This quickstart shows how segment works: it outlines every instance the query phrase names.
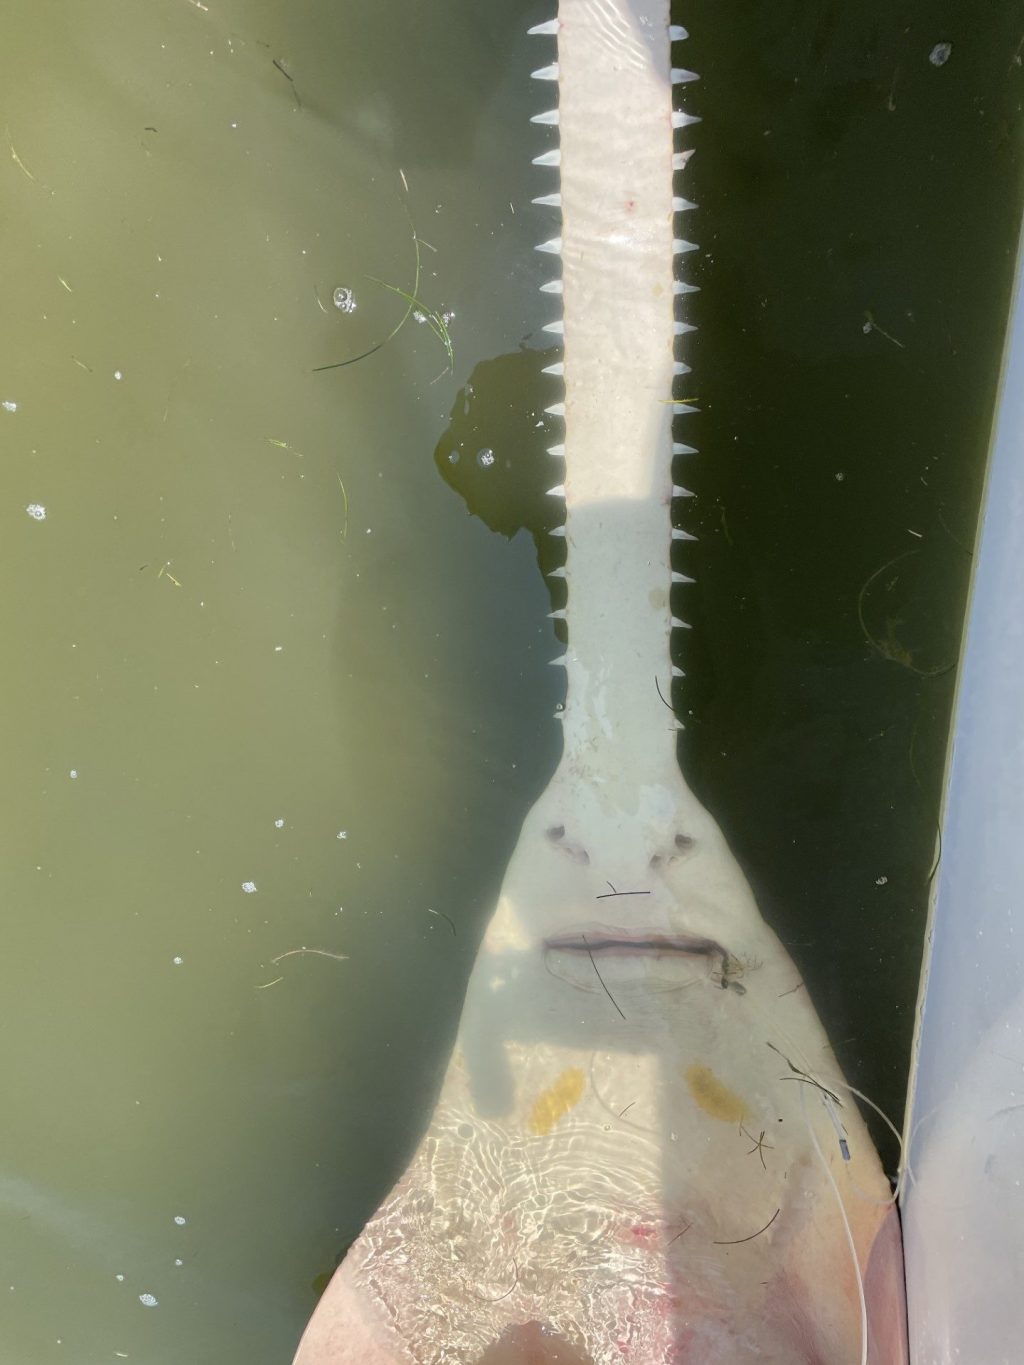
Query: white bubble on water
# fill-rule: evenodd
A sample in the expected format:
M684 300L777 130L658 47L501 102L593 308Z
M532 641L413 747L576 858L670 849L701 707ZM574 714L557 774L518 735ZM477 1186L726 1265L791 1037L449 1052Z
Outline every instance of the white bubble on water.
M251 881L246 881L241 884L241 888L245 893L250 894L256 893L257 889L255 882Z
M73 780L77 779L78 775L78 769L70 769L69 772L69 777Z
M172 959L173 965L178 966L183 964L183 958L179 955L177 955Z
M274 822L275 827L279 829L284 827L285 822L283 818L276 818Z
M952 44L948 42L940 42L934 46L929 55L929 62L936 67L941 67L949 60L952 50Z
M139 1295L139 1300L144 1306L153 1307L158 1305L158 1299L152 1293L146 1292Z
M347 840L348 834L347 830L340 830L337 834L337 839L342 840Z
M13 413L17 411L18 405L16 402L9 400L3 400L2 404L3 410Z
M45 506L37 503L30 503L25 509L29 516L38 521L44 520L47 514Z
M174 1216L174 1221L176 1225L182 1226L186 1224L187 1220L185 1217L179 1214Z
M333 290L332 299L335 307L344 314L350 315L357 309L357 303L352 289L344 286L338 286Z

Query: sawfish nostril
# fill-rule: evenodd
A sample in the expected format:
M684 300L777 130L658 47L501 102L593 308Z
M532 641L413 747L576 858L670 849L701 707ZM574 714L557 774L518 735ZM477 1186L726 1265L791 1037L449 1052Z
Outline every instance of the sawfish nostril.
M676 849L682 852L689 852L694 846L694 839L690 836L681 833L677 833L674 841Z
M566 831L564 825L549 826L545 832L549 841L558 847L575 862L582 865L589 865L590 861L588 852L578 844L571 841L563 842Z

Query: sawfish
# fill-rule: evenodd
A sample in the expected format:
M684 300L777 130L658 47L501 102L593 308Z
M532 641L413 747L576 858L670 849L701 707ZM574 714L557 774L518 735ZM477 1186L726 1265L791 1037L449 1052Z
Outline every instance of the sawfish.
M675 135L698 121L676 106L695 74L680 64L687 33L670 22L669 0L560 0L556 18L531 28L541 53L536 89L558 92L534 117L559 143L534 159L551 183L537 201L561 212L561 234L542 246L562 269L544 288L562 307L547 329L561 340L564 399L548 411L564 428L552 450L552 494L564 502L562 586L566 685L561 758L546 788L526 816L470 977L455 1045L427 1130L405 1171L336 1270L300 1342L294 1365L738 1365L749 1360L791 1365L899 1365L907 1355L901 1237L891 1187L796 965L760 914L752 891L717 822L691 791L677 759L677 721L664 704L675 674L672 633L683 629L697 550L684 528L685 466L697 453L682 439L691 404L674 397L685 373L687 286L676 268L691 247L676 231L694 207L685 197L688 154Z

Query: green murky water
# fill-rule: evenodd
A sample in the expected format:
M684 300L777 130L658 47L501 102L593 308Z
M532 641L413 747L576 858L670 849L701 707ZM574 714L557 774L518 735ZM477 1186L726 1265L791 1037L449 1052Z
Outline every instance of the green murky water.
M544 5L369 3L13 0L2 53L4 254L1 430L5 665L3 1138L0 1144L0 1357L23 1362L286 1362L325 1275L402 1164L451 1041L466 973L522 816L557 754L553 633L529 531L538 525L540 364L547 270L532 245L552 233L530 158L540 147L527 25L549 16ZM678 706L689 713L685 760L808 978L851 1080L900 1111L955 661L1021 195L1020 22L1008 2L966 20L951 5L722 7L699 3L675 16L693 31L697 240L694 372L703 456L688 470L702 557ZM405 305L367 277L412 287L411 219L424 241L420 294L429 309L453 310L454 374L436 337L413 321L379 353L350 368L314 373L386 337ZM354 290L354 314L333 307L336 286Z

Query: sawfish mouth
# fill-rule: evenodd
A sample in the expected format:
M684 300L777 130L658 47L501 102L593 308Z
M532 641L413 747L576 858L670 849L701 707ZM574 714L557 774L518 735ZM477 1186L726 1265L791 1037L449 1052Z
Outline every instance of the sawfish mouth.
M544 939L544 946L547 951L581 954L605 959L615 957L706 957L725 962L729 959L728 951L717 941L707 937L685 933L670 933L647 929L590 928L570 931Z
M549 973L577 989L589 992L614 989L613 1002L621 990L635 990L644 993L680 990L694 985L702 978L726 982L732 961L727 949L716 940L703 935L640 927L625 928L603 925L574 929L546 938L543 942L545 967Z

